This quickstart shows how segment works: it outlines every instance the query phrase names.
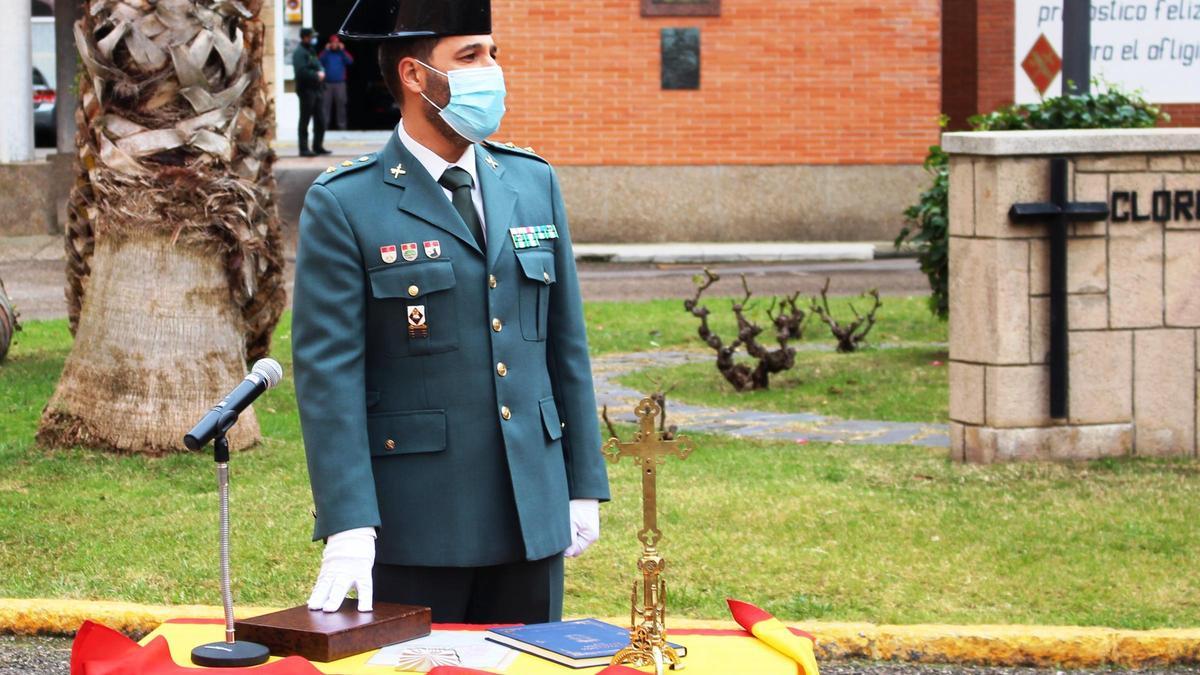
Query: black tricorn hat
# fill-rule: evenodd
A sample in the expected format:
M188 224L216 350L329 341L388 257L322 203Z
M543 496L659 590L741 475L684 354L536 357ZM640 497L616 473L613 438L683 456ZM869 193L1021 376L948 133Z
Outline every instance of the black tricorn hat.
M490 0L357 0L339 31L339 36L350 39L391 39L464 35L483 35L492 33L491 8Z

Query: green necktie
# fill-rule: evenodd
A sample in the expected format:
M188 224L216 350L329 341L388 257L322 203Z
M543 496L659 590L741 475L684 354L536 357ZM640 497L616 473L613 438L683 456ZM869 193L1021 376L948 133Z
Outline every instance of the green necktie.
M452 204L473 236L481 251L485 251L485 241L481 222L475 207L472 195L473 181L471 176L466 170L456 166L452 166L447 169L438 181L440 185L452 193Z

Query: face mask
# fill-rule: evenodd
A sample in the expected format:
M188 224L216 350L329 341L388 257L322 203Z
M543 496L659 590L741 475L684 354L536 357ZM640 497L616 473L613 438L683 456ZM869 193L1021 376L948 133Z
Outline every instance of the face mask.
M440 117L457 133L473 143L481 142L498 130L506 109L504 103L506 92L502 70L499 66L457 69L445 73L419 61L423 66L446 77L449 81L450 101L445 107L438 106L422 92L422 97L439 110Z

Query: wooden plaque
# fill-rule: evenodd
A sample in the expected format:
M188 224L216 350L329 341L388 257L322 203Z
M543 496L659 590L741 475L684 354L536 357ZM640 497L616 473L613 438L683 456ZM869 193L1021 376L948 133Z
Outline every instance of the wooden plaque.
M431 609L424 607L374 602L374 612L357 612L357 599L346 599L337 613L310 610L304 605L235 622L236 638L261 644L269 648L272 655L279 656L298 655L315 662L330 662L396 643L430 635L431 629Z
M721 16L721 0L641 0L641 15L645 17L668 16Z

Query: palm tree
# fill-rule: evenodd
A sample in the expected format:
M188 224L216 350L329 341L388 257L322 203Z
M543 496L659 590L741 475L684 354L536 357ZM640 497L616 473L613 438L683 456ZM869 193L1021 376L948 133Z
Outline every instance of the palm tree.
M57 389L43 412L38 437L45 446L75 445L152 454L177 450L189 425L243 376L246 362L269 352L270 336L284 306L282 243L274 201L273 152L269 149L275 110L261 67L266 31L260 16L263 0L86 0L74 33L82 68L79 83L77 180L71 195L66 243L68 266L67 296L75 342ZM238 449L257 441L257 419L248 411L229 439Z

